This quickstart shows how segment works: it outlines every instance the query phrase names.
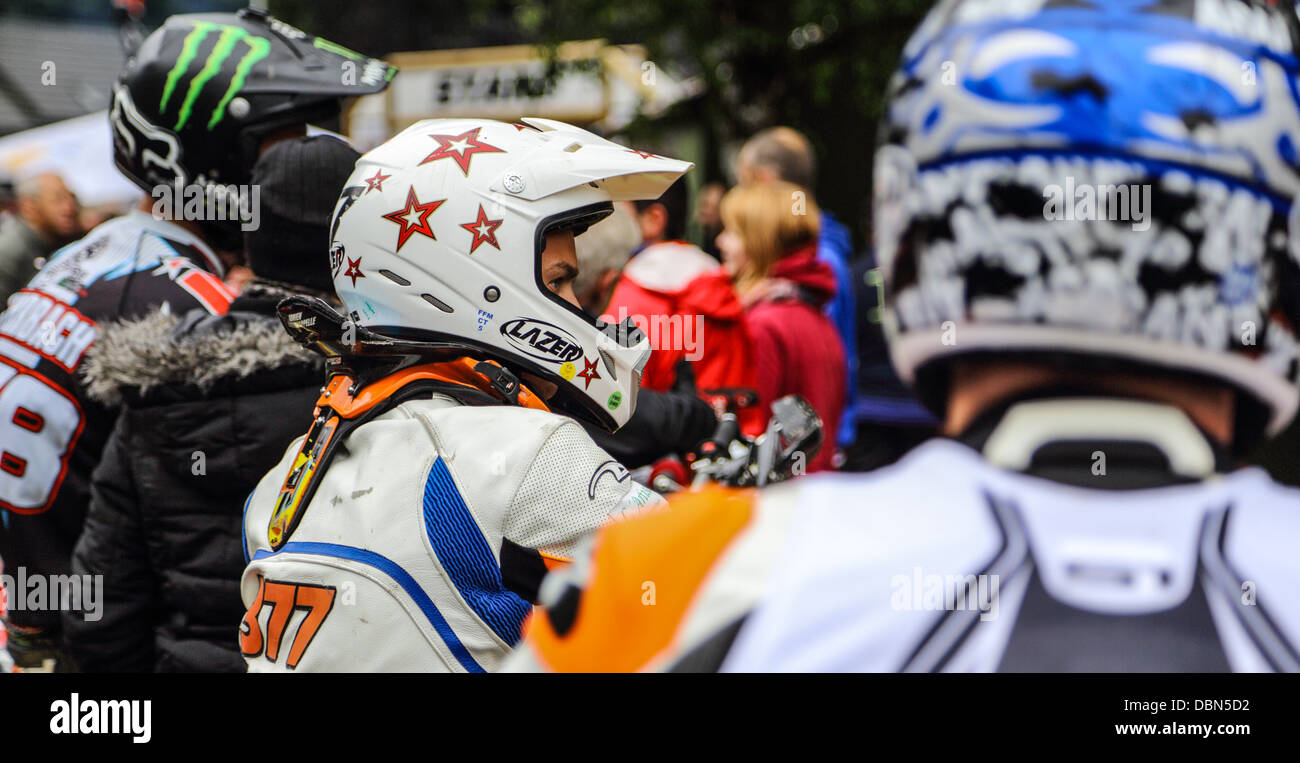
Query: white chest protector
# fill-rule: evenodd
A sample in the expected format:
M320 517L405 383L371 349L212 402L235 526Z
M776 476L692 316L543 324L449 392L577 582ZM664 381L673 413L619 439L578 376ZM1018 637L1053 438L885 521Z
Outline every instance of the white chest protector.
M239 637L250 671L398 671L491 672L512 649L531 604L508 587L513 573L503 555L547 566L571 556L573 545L612 516L662 499L631 480L627 471L594 444L577 422L548 412L508 406L465 406L443 395L403 403L353 430L333 456L296 528L280 548L273 552L267 532L278 494L303 441L292 442L283 460L261 480L245 507L244 536L248 564L240 588L247 611Z
M768 513L793 514L784 548L774 558L767 589L740 631L721 668L733 671L1103 671L1300 670L1300 492L1274 484L1262 470L1248 469L1190 484L1138 490L1097 490L1065 485L993 467L972 448L938 439L919 447L894 467L866 475L842 475L797 481L763 496Z

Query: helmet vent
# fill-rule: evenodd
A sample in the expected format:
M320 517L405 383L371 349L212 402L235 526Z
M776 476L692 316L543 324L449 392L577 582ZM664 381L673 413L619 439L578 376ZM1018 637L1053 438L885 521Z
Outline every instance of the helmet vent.
M404 278L386 269L380 269L380 274L402 286L409 286L411 282Z
M430 294L425 293L420 296L428 302L446 313L450 313L455 312L453 308Z
M612 380L617 381L617 372L613 357L603 348L598 348L598 352L603 360Z
M572 153L576 152L582 148L582 144L578 142L574 142L569 145L562 150L565 152Z

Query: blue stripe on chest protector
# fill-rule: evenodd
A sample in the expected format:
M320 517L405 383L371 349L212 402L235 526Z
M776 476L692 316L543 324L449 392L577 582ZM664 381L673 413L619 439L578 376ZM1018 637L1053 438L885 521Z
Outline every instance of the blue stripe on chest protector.
M523 621L530 611L530 604L504 587L499 564L477 523L469 511L444 461L439 457L433 464L426 483L423 500L425 524L429 541L438 559L468 605L504 641L513 646L519 639Z
M249 493L244 503L241 516L241 548L245 565L249 563L250 559L246 528L248 510L255 491L255 489Z
M314 555L341 558L366 564L382 572L398 583L421 610L457 660L467 671L477 673L487 672L473 658L427 594L407 571L388 558L370 551L338 544L314 542L288 542L278 551L272 553L261 548L253 554L254 561L287 553Z

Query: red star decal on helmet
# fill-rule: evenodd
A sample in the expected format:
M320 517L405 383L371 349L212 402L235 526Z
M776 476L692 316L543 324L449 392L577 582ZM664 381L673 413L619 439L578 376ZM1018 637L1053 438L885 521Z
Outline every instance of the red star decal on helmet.
M473 234L473 240L471 245L470 254L474 253L480 244L487 243L500 251L500 247L495 235L496 231L502 224L504 220L490 220L480 203L476 220L468 223L462 223L460 226Z
M482 128L474 128L466 132L456 136L432 134L428 136L439 142L439 146L422 161L419 165L442 159L453 158L466 177L469 173L471 160L473 156L480 153L505 152L504 150L480 141L477 136Z
M354 259L348 258L348 266L343 276L352 278L352 284L355 288L357 278L365 278L364 274L361 272L360 267L361 258Z
M628 152L634 153L644 159L654 158L658 158L658 156L652 153L647 152L635 149L627 149Z
M438 200L420 204L412 185L408 189L406 205L403 209L385 214L384 218L400 225L397 247L398 252L414 232L437 240L428 222L429 215L447 200ZM413 222L412 218L418 216L418 220Z
M589 388L590 384L593 380L603 378L599 376L597 369L599 364L597 360L588 361L584 356L583 360L584 364L584 370L576 375L583 378L585 383L584 390Z
M369 193L371 190L382 191L382 182L392 176L383 174L381 170L377 170L374 176L364 179L367 184L367 188L365 193Z

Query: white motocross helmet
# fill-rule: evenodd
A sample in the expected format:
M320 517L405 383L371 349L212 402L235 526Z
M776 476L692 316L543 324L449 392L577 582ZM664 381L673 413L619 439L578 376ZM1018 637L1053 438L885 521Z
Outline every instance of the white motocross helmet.
M539 269L547 231L572 228L577 234L612 212L612 201L657 198L693 164L630 149L568 124L529 117L520 125L481 119L440 119L419 121L359 159L335 209L331 235L331 264L335 288L353 322L377 334L402 340L463 346L467 356L493 359L514 373L528 372L557 384L560 390L548 403L555 409L591 420L612 431L625 424L634 409L643 367L651 354L648 340L629 321L619 327L604 325L546 288Z

